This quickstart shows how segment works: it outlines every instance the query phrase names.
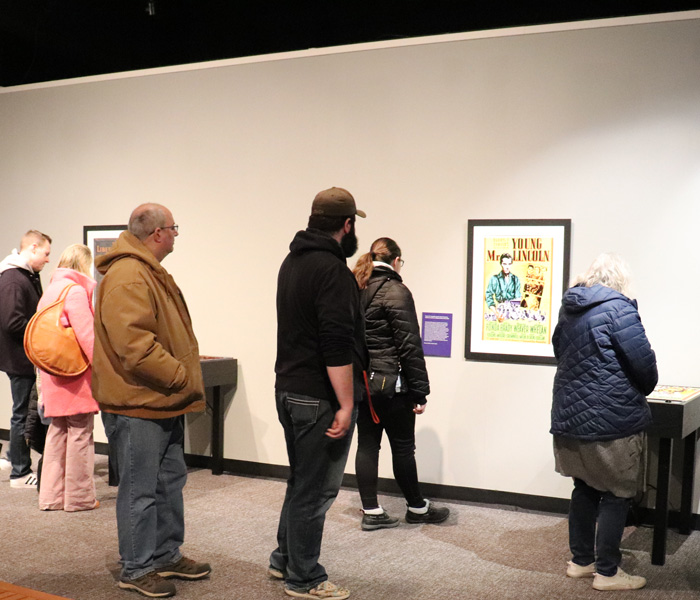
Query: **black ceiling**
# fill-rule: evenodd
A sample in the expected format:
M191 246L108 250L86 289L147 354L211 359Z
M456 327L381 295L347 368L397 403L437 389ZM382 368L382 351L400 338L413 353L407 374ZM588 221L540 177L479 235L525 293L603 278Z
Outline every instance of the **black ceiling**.
M327 0L321 1L257 0L0 0L0 86L10 86L91 75L327 46L507 27L700 9L700 0L649 0L645 1L613 0L564 0L548 3L487 0L381 0L369 1Z

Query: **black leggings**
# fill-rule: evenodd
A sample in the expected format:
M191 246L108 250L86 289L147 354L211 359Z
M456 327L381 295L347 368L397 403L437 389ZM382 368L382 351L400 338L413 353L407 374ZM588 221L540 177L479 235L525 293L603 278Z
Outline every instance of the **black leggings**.
M419 488L415 456L415 413L413 413L413 404L408 401L405 395L398 395L390 399L379 398L373 399L373 406L380 420L379 425L373 422L368 404L365 400L359 404L357 424L358 436L358 445L355 464L357 480L363 509L370 509L379 507L377 496L378 464L382 435L385 430L391 446L394 476L409 506L419 508L424 506L424 500Z

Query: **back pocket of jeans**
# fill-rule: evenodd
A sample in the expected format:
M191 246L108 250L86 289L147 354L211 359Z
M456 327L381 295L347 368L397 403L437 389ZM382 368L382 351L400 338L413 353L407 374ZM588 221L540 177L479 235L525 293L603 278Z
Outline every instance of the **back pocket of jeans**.
M318 412L320 400L296 398L288 395L287 402L288 410L294 426L302 426L316 423L318 416Z

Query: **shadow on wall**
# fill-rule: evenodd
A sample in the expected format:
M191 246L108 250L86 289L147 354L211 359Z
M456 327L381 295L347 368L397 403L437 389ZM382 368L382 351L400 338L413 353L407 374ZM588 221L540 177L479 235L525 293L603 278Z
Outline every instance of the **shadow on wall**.
M239 361L238 368L237 387L222 386L222 396L224 417L224 443L223 454L224 460L228 459L264 463L269 463L270 461L256 436L264 437L271 424L254 417L251 411L244 370ZM200 455L209 456L211 452L211 422L212 389L207 387L207 412L187 415L187 426L185 452ZM270 406L274 407L274 397L271 393L269 399Z
M190 413L185 416L186 427L185 436L185 452L191 454L203 456L211 456L212 409L214 400L214 395L213 388L209 387L206 390L206 412ZM221 386L221 401L223 406L224 424L233 403L233 399L237 392L237 387L232 385Z
M644 494L639 502L641 506L647 508L654 508L656 501L656 492L658 481L658 469L659 437L651 435L647 435L647 455ZM683 456L684 444L675 439L672 446L671 473L669 492L669 510L679 510L681 502L681 491L683 479ZM697 491L700 484L697 475L698 469L696 468L693 497L695 501L691 507L693 513L698 511L698 496Z

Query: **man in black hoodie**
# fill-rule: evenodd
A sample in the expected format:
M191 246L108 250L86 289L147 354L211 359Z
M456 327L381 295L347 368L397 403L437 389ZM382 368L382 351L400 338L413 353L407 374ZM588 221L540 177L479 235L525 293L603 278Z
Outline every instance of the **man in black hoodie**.
M346 258L356 253L355 216L366 217L365 213L357 209L353 196L346 190L334 187L319 193L314 199L307 229L296 234L279 272L277 296L278 341L276 367L276 399L279 419L284 429L290 466L290 474L277 534L278 547L271 553L269 573L274 577L286 579L285 592L292 597L345 599L350 592L329 582L325 569L318 562L326 512L337 495L342 480L356 417L355 403L361 399L362 372L368 363L364 332L364 319L359 303L359 293L355 279L346 264Z

